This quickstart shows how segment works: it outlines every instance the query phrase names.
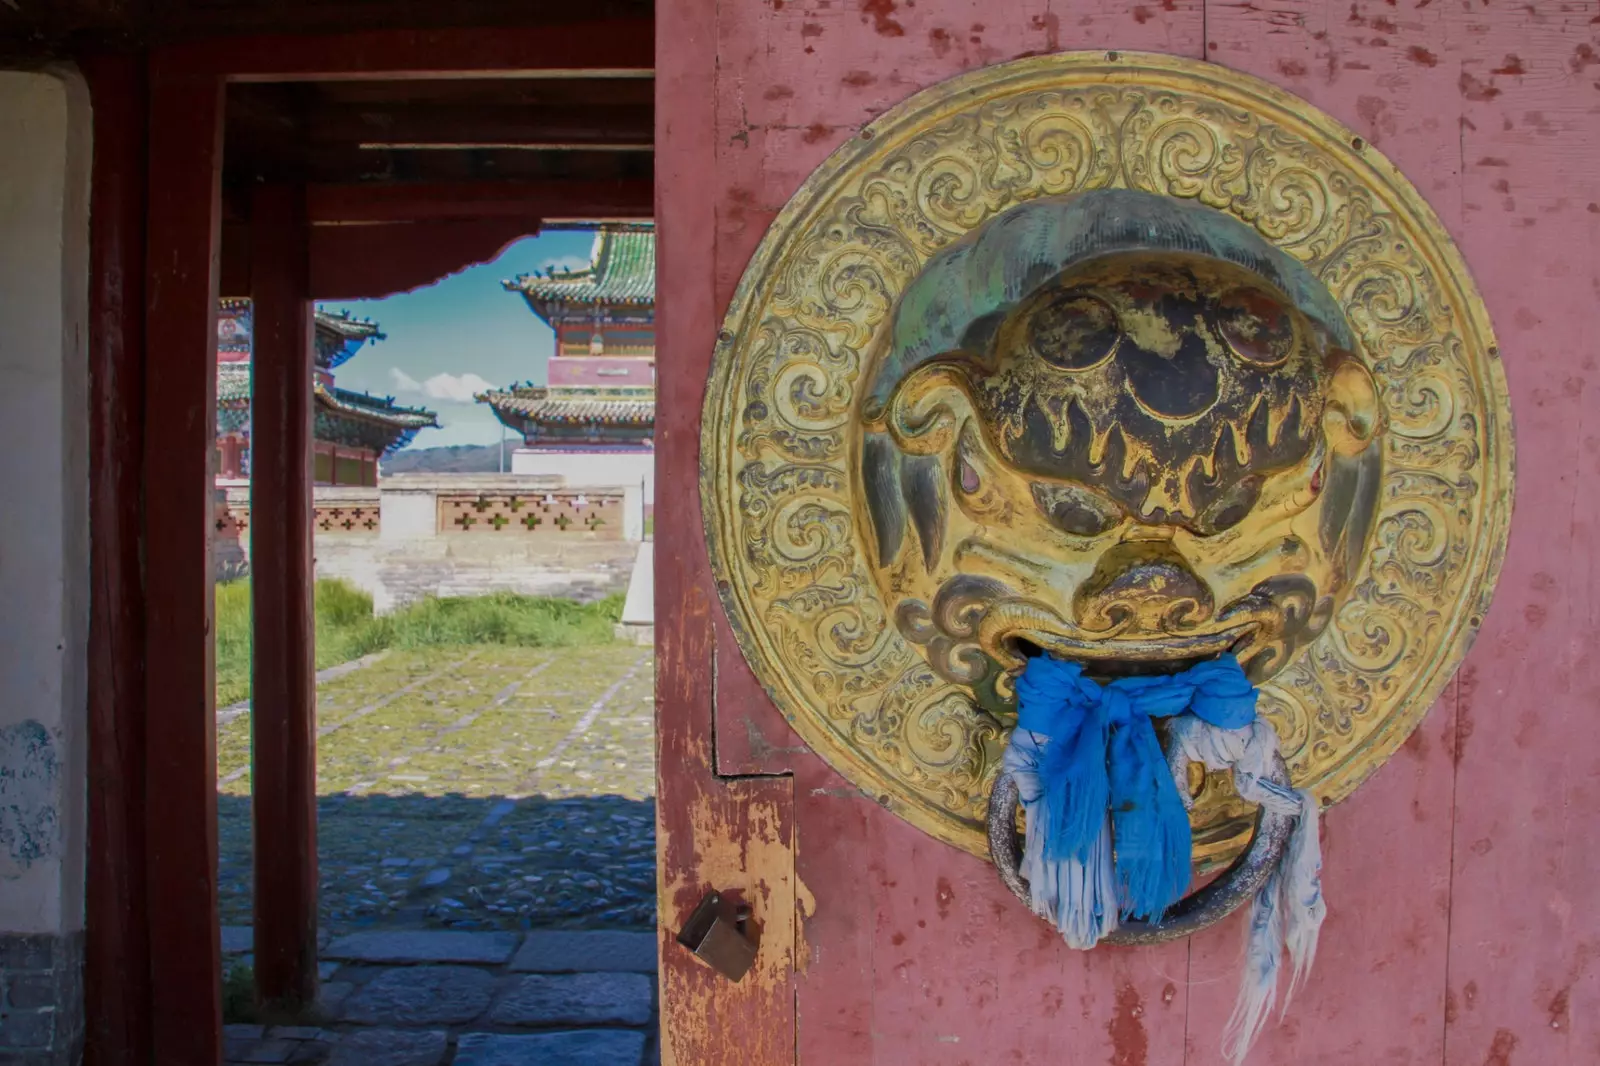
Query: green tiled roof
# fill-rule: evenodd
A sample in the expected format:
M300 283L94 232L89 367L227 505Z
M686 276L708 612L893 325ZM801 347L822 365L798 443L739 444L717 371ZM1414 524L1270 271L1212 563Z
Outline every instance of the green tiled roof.
M330 390L319 384L314 386L315 399L330 410L343 414L359 417L406 429L438 426L436 413L427 409L406 407L396 404L392 398L381 398L365 393L335 387Z
M314 387L314 397L317 403L332 412L372 420L403 429L437 427L437 413L426 409L406 407L395 403L392 398L381 398L365 393L335 387L331 390L317 383ZM217 401L220 409L247 409L250 401L251 383L251 367L248 362L218 364Z
M346 312L332 312L319 309L315 311L316 329L324 330L344 339L385 339L377 323L371 321L354 319Z
M536 313L548 318L547 309L553 305L627 305L650 308L655 302L655 229L653 223L603 225L597 229L589 266L577 270L525 275L502 283L507 290L522 293Z
M481 394L475 399L490 405L502 422L514 428L520 428L527 422L550 426L599 426L653 428L655 411L654 390L646 388L601 389L572 389L523 386Z

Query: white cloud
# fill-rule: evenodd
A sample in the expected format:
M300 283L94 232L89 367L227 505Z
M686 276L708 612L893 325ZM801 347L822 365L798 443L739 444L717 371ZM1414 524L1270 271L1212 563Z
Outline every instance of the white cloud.
M390 374L395 387L398 392L420 394L430 399L447 402L469 404L474 402L474 395L493 389L492 383L477 374L469 372L458 375L443 373L433 375L421 383L398 368L391 368Z
M489 381L474 373L468 373L457 375L442 373L430 377L422 384L422 390L428 397L439 400L461 403L473 403L475 395L489 390L494 387Z

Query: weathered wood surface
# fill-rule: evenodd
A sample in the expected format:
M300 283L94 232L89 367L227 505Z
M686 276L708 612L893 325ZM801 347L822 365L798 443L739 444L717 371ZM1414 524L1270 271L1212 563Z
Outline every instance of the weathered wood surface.
M668 561L656 579L657 654L658 878L660 933L661 1060L665 1066L773 1066L793 1062L795 920L793 781L785 776L726 781L717 777L712 748L716 596L710 578L697 492L698 427L703 388L720 316L709 282L714 253L713 202L707 191L716 164L711 111L715 49L713 8L703 5L662 16L671 19L672 35L663 35L656 65L662 96L680 103L658 112L658 344L659 376L656 442L660 475L679 487L656 502L658 557ZM676 944L675 935L710 888L750 905L762 944L755 968L735 985Z
M141 575L143 410L146 143L143 134L147 107L144 64L137 56L100 56L80 64L90 88L94 124L90 266L90 454L91 598L89 648L89 788L85 966L86 1061L92 1066L135 1066L150 1061L149 944L143 814L145 798L144 588Z
M148 252L143 476L146 523L144 546L145 587L156 592L146 600L146 701L151 742L145 746L147 891L153 903L149 923L154 1061L181 1066L208 1066L221 1055L220 932L218 922L212 562L213 480L211 460L215 437L215 362L222 113L222 83L157 53L150 68Z
M310 296L309 227L303 188L269 184L255 190L252 217L252 440L250 561L252 578L252 815L254 855L254 968L258 1000L280 1010L299 1011L314 1003L317 986L317 894L316 704L313 599L312 402L313 305Z
M1397 3L1133 4L1031 0L999 12L974 0L731 3L664 2L658 141L661 145L662 315L695 318L663 341L663 410L698 404L715 326L767 224L814 166L864 123L915 91L965 69L1043 51L1088 48L1161 51L1213 60L1273 81L1338 118L1396 162L1422 191L1464 250L1499 334L1517 420L1520 484L1508 558L1495 604L1461 674L1400 754L1324 823L1331 912L1316 969L1282 1025L1269 1029L1250 1062L1539 1066L1600 1062L1600 920L1590 902L1600 871L1600 741L1587 725L1600 685L1590 646L1600 599L1591 543L1600 522L1600 431L1586 426L1600 279L1600 176L1600 37L1595 6ZM1000 891L988 866L922 838L804 752L716 618L715 765L723 774L793 774L795 1059L803 1063L1109 1062L1115 1066L1220 1063L1220 1034L1237 988L1242 929L1237 919L1181 945L1083 955L1068 952ZM663 648L692 630L696 656L709 636L699 615L673 618L685 587L707 584L697 509L667 506L657 529L683 546L659 577L680 591L660 601ZM667 981L662 1018L702 1042L738 1043L747 1026L785 1023L704 1012ZM663 819L685 787L663 758ZM689 471L680 441L662 452L671 470ZM679 714L662 731L711 728ZM747 829L730 815L720 831L736 842ZM712 686L702 681L691 695L701 716Z

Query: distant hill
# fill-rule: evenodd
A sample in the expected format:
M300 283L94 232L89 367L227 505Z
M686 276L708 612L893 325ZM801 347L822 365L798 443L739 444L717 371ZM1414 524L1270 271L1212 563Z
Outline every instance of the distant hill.
M388 475L411 473L493 473L501 470L500 448L504 448L504 468L508 473L511 468L511 455L519 441L509 440L499 445L464 445L405 449L381 461L381 474Z

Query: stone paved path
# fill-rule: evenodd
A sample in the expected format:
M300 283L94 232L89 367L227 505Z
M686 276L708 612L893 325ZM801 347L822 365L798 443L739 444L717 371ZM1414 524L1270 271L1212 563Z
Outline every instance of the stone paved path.
M479 932L402 931L357 933L336 938L322 949L325 978L315 1026L229 1025L224 1056L228 1066L267 1063L338 1066L652 1066L656 1063L655 935L648 932L604 931ZM249 944L248 928L224 928L224 946L238 950Z
M322 925L335 936L359 929L545 930L555 928L654 928L653 663L651 649L618 644L574 649L532 649L491 646L400 651L319 684L319 848L322 883ZM223 924L248 924L251 910L249 714L237 713L218 726Z

